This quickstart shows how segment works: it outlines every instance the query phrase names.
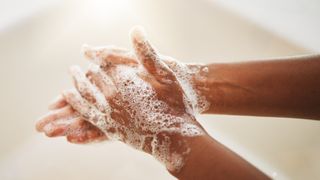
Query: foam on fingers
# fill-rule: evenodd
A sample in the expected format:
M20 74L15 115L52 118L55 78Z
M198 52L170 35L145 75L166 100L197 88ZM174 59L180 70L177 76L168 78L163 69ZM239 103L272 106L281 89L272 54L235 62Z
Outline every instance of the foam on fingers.
M61 108L67 105L67 103L63 97L64 96L60 95L58 96L52 100L49 104L48 108L49 110L53 110Z
M95 47L84 45L82 49L85 56L97 65L90 65L88 73L84 74L78 66L74 66L70 68L70 72L73 77L76 88L62 92L66 102L74 109L78 112L80 117L86 120L87 124L81 124L81 119L72 123L61 118L58 122L50 123L45 126L45 131L49 136L66 135L69 141L73 143L85 143L94 139L107 137L111 139L120 140L132 146L137 149L146 151L151 154L161 162L171 171L179 171L184 165L186 156L190 151L186 138L204 135L205 133L201 126L194 120L195 112L203 110L203 102L196 91L191 81L193 76L197 70L190 68L184 64L174 61L162 61L163 57L159 56L146 38L144 30L140 27L136 27L130 33L135 53L140 63L135 63L133 58L128 56L128 51L120 50L113 47ZM177 93L170 99L163 93ZM179 102L182 106L175 108ZM152 78L146 79L151 74ZM130 65L131 61L136 65ZM90 128L94 126L99 129ZM175 102L174 107L172 102ZM52 119L59 119L55 117Z
M192 65L192 69L190 65L190 67L186 64L180 62L171 57L167 56L161 56L161 59L165 59L166 63L173 72L180 85L184 92L186 97L185 100L185 104L191 103L192 107L191 112L196 113L195 115L199 114L203 112L209 108L210 104L206 99L196 88L196 85L193 80L194 77L199 78L200 71L204 71L204 73L207 73L207 69L205 67L201 68L202 66L198 64L199 65Z
M130 39L131 37L132 41L136 41L140 43L142 43L146 41L146 34L145 29L141 26L136 26L131 29L129 35L130 33Z
M70 126L74 121L74 119L61 119L54 122L50 122L50 123L45 125L43 129L45 133L48 137L52 137L63 136L67 135L70 130Z
M132 53L125 49L114 46L108 46L94 47L84 44L82 47L82 52L86 58L93 62L93 63L98 65L107 66L111 64L121 64L136 65L137 63Z
M99 58L99 51L95 48L94 47L87 44L83 44L81 49L82 53L84 56L85 57L91 61L97 64L101 64L101 58Z
M133 46L133 47L138 58L141 63L147 70L150 74L154 75L154 76L158 81L162 83L166 83L170 84L176 81L174 74L172 72L164 62L162 62L157 52L156 51L148 41L144 32L143 28L139 27L136 27L132 29L130 34Z
M55 121L62 118L72 117L74 115L74 111L71 106L66 106L60 109L54 110L53 110L48 113L45 115L39 118L38 123L37 121L36 127L37 131L41 132L43 131L43 127L47 124L51 122Z
M93 105L92 105L84 99L82 97L77 90L73 89L69 90L67 90L63 92L64 97L65 97L67 102L78 112L87 120L96 126L100 129L104 131L106 126L107 121L106 123L105 115L101 112Z
M163 134L177 134L190 137L203 135L204 131L191 120L187 117L182 117L173 115L167 112L169 107L165 102L158 100L156 93L152 85L141 79L138 75L144 69L130 68L126 66L122 66L118 65L116 69L115 74L113 78L116 83L117 88L122 97L127 102L126 107L131 114L133 126L150 133L144 134L139 134L131 133L127 141L130 144L136 148L142 150L141 147L145 147L144 142L145 139L152 139L151 144L151 154L173 171L179 170L183 165L183 160L184 154L173 154L170 150L173 140L168 135L164 136ZM138 139L143 139L141 144L141 140L135 141ZM158 139L161 133L162 138ZM175 161L180 158L179 162Z
M70 68L70 72L74 80L77 90L79 91L83 98L84 98L88 101L96 106L100 111L104 112L107 108L107 102L104 96L97 87L90 82L82 71L79 66L73 66Z
M147 41L145 33L142 27L134 27L131 31L130 35L131 37L132 45L136 55L140 62L148 69L148 66L154 66L154 63L159 63L155 61L158 61L157 54L149 42Z
M89 122L87 122L83 120L82 121L78 121L72 125L73 129L72 127L73 130L68 132L68 134L66 134L67 140L72 143L79 144L83 144L92 142L96 142L103 141L108 139L106 135L101 131L95 127L90 124L85 124ZM85 125L79 125L79 122L83 124Z
M98 88L104 95L107 99L113 97L116 92L116 89L113 82L112 81L111 77L110 77L104 72L102 70L99 66L94 64L90 64L87 75L89 80L98 87Z

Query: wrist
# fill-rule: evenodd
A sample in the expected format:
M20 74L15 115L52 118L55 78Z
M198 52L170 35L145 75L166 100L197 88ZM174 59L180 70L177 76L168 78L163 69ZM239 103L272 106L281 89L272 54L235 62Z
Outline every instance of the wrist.
M196 145L195 144L199 139L203 139L203 137L208 137L208 135L201 125L198 123L194 117L190 119L186 118L184 123L180 124L181 125L176 124L175 126L179 126L179 132L173 132L167 131L158 133L151 142L150 148L152 149L150 154L154 156L154 157L165 165L169 172L174 173L178 173L184 166L187 160L192 149L201 147L201 143Z
M218 142L208 135L204 135L189 140L190 152L186 158L184 165L179 172L172 172L170 173L179 179L189 180L194 179L269 179L268 177L249 163L233 152Z
M202 168L198 165L206 162L201 160L201 156L202 158L204 152L213 141L213 139L207 134L203 134L205 135L193 137L187 137L183 140L188 146L188 152L184 157L184 163L182 167L177 171L174 171L170 170L167 166L168 171L174 176L179 179L187 179L187 176L190 180L190 175L192 174L200 168Z
M213 104L214 97L216 93L215 92L213 87L212 89L212 81L214 80L212 75L214 66L203 64L188 64L188 66L191 71L191 76L190 81L197 96L197 103L199 107L199 113L205 113L209 110L210 110Z
M199 95L203 96L209 104L208 108L202 113L217 114L233 114L232 110L236 107L241 110L241 104L245 103L247 98L251 98L251 93L249 89L240 85L241 81L241 77L234 72L232 67L228 64L211 64L209 65L201 65L198 73L194 74L193 79L194 88L195 88Z

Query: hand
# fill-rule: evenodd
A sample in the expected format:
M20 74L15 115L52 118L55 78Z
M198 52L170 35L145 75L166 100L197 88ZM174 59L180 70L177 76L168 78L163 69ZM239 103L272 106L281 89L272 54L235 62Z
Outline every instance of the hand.
M63 96L50 106L51 112L42 118L37 125L37 129L44 132L49 136L56 136L65 135L70 142L81 143L113 139L122 141L152 155L164 163L171 174L180 179L211 179L216 178L267 179L268 177L208 135L195 118L196 114L207 110L209 104L204 98L214 99L211 92L217 82L209 79L216 71L216 67L210 67L210 74L208 74L208 67L199 65L186 65L160 55L152 47L139 29L135 29L131 35L135 52L134 54L127 51L110 47L106 48L84 48L85 55L98 65L91 65L86 75L79 67L72 67L71 71L76 89L64 91ZM201 94L205 94L205 98Z
M89 122L83 119L65 100L63 96L58 96L53 103L49 106L50 112L46 115L40 118L36 125L36 127L39 132L43 132L49 137L66 136L68 141L72 143L81 144L96 142L107 140L106 135L96 127Z
M153 155L166 164L169 170L177 170L182 166L184 156L188 153L188 149L185 138L204 134L202 127L195 121L194 114L204 104L199 104L198 97L190 83L193 78L194 72L199 70L198 66L194 65L187 66L171 59L162 60L163 56L161 58L146 40L140 31L136 30L132 35L133 44L137 57L144 68L136 61L134 56L123 50L118 50L108 51L108 48L100 48L91 49L85 46L85 55L100 66L91 66L86 76L79 68L73 67L71 70L78 91L74 90L63 92L68 103L87 120L104 132L110 139L118 139L124 142Z

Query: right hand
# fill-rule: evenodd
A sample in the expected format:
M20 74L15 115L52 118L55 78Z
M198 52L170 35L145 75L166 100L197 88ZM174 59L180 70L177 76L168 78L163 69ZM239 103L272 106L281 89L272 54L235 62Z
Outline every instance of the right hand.
M188 145L184 139L206 134L204 130L196 120L194 116L195 111L199 111L201 104L199 105L196 93L192 93L193 88L186 81L190 80L187 75L194 72L183 72L179 64L173 61L167 61L168 67L145 38L141 31L137 30L132 34L133 44L139 63L135 60L122 58L114 58L113 54L108 53L105 59L105 50L100 51L95 49L84 52L87 56L100 66L91 66L86 76L79 67L73 67L71 71L77 90L68 90L63 93L65 99L82 117L107 135L108 138L120 140L135 147L153 155L165 164L169 170L174 171L179 169L183 163L183 158L188 152ZM177 71L173 70L175 67Z

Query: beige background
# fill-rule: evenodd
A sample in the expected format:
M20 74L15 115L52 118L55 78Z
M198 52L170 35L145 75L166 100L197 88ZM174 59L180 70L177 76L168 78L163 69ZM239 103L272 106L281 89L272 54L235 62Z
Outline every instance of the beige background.
M45 113L48 102L63 89L71 87L71 81L66 71L71 64L79 64L85 68L88 64L80 54L81 44L102 45L113 44L130 48L128 32L133 25L141 24L145 27L151 40L160 52L177 58L182 61L203 63L237 61L308 53L308 50L270 32L235 13L211 1L188 0L165 0L159 1L137 0L132 1L124 0L94 0L92 1L63 1L47 7L23 20L0 31L0 80L1 84L0 103L1 118L0 123L1 142L0 155L0 179L90 179L172 179L162 165L149 156L131 149L122 144L113 142L84 146L68 144L63 138L49 139L42 134L36 133L34 127L37 117ZM212 115L198 118L213 136L276 179L320 179L320 138L320 123L315 121L306 121L294 119L255 117L223 116Z

